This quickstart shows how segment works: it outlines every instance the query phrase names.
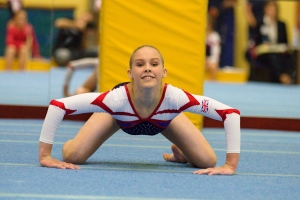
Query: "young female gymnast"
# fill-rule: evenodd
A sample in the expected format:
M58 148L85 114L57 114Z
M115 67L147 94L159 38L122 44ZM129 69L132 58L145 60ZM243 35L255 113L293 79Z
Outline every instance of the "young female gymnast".
M130 67L128 74L131 82L110 91L99 93L87 93L51 101L48 110L41 132L39 146L39 161L42 166L66 169L79 169L79 166L75 165L84 163L108 138L121 128L125 132L132 135L155 135L160 133L172 142L172 154L163 154L164 159L170 162L189 163L194 167L202 168L193 172L196 174L234 174L238 165L240 149L240 114L238 110L223 104L208 97L198 95L194 95L171 85L163 83L162 79L167 76L167 71L164 67L164 61L160 52L153 46L145 45L136 49L131 56L130 61ZM222 166L215 167L217 160L216 156L212 148L201 133L182 112L184 111L201 114L208 117L224 122L227 144L226 163ZM74 139L67 141L63 147L62 151L64 162L56 159L51 156L51 152L55 133L64 116L71 114L79 114L82 113L94 113L81 129Z

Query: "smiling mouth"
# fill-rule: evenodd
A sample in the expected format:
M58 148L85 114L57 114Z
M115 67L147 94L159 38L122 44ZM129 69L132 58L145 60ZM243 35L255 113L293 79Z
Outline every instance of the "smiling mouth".
M145 80L153 79L155 77L149 76L143 76L142 79L147 79Z

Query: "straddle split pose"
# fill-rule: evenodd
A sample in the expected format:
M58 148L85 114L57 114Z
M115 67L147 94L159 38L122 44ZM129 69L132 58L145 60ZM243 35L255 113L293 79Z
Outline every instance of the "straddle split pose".
M129 134L134 135L155 135L160 133L173 143L171 154L163 154L164 159L170 162L189 163L193 166L201 169L194 171L195 174L234 174L238 165L240 153L240 112L236 109L226 105L208 97L192 94L169 84L163 83L162 79L167 76L167 71L164 67L164 60L159 50L147 44L136 49L131 56L130 61L130 68L127 73L132 82L122 84L110 91L99 93L87 93L51 101L48 110L42 129L40 137L39 150L39 160L42 166L66 169L79 169L78 165L83 163L111 136L120 129ZM182 112L188 112L200 114L207 117L224 122L224 126L226 137L227 147L225 164L221 166L216 166L217 160L215 153L210 145L201 133ZM52 157L51 152L55 133L65 115L81 114L82 113L94 113L77 134L74 139L67 141L62 150L64 162Z

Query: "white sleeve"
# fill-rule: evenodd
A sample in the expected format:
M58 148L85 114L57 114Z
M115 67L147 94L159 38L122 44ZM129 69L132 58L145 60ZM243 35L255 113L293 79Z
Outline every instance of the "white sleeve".
M208 97L198 95L194 95L190 94L200 103L197 105L192 106L185 110L193 113L202 114L203 116L211 118L216 120L223 121L224 125L225 133L226 135L227 153L240 153L240 114L239 110L235 109Z
M68 114L72 115L84 113L105 112L102 108L91 103L99 97L101 93L86 93L84 94L76 95L71 97L54 100L51 101L43 124L41 132L39 141L50 144L53 144L55 134L64 116L64 115Z

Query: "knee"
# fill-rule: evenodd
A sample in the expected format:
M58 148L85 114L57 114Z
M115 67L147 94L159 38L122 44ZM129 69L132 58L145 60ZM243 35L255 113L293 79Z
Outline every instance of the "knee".
M216 166L217 162L217 157L215 153L214 152L212 153L208 156L204 157L206 158L201 157L199 158L194 162L190 162L190 164L194 167L195 167L203 169L208 168L214 168Z
M74 140L68 140L63 147L62 151L63 159L66 162L76 164L82 164L86 161L86 157L85 159L78 150L72 147L72 141Z
M7 45L5 52L6 52L6 56L10 55L14 55L16 52L16 48L14 46L10 45L8 47Z
M29 55L28 49L25 47L21 47L19 50L19 55L22 56L27 57L27 55Z
M202 167L205 168L212 168L216 166L217 162L217 157L215 153L214 154L210 156L206 162L206 166Z

